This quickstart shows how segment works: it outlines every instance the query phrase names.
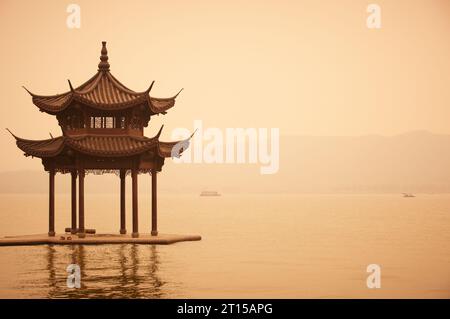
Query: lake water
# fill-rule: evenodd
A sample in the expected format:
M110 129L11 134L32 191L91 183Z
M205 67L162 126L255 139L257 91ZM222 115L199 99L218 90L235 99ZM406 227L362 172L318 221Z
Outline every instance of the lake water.
M203 298L229 297L240 298L372 298L425 297L450 298L450 195L419 195L414 198L404 198L400 195L226 195L219 197L200 197L196 195L163 195L159 196L159 229L161 233L200 234L204 238L198 242L186 242L165 246L141 245L47 246L0 247L0 297L39 298L94 297ZM47 209L48 199L46 195L4 195L0 196L0 236L47 232ZM86 228L95 228L102 233L119 232L119 199L117 195L96 195L86 195ZM70 222L70 196L56 194L56 231L61 232ZM150 197L141 195L139 208L140 232L150 232ZM66 267L72 263L80 264L82 288L68 289L66 283ZM378 264L381 268L381 289L368 289L366 284L368 264ZM131 206L127 202L127 229L131 231Z

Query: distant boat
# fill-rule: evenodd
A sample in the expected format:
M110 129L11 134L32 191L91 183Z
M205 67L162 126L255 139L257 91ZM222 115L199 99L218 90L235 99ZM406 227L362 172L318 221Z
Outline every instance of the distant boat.
M221 194L216 191L202 191L200 195L201 196L210 196L214 197L215 196L221 196Z
M416 196L411 193L403 193L403 197L408 197L406 198L414 197Z

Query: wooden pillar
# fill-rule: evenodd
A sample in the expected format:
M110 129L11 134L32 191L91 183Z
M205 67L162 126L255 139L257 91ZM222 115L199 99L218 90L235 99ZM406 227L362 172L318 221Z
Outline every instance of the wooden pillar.
M133 228L132 237L136 238L139 237L138 228L138 174L137 169L132 169L132 220Z
M55 211L54 206L55 196L54 191L55 193L55 170L50 168L49 173L49 227L48 236L55 236L55 224L54 215Z
M85 236L84 214L84 183L85 173L84 169L79 169L79 218L79 222L78 237L80 238L84 238Z
M158 235L157 226L157 173L155 169L152 169L151 173L152 177L152 227L151 234L152 236L156 236Z
M77 231L77 213L76 192L76 185L77 173L74 169L71 173L71 233L76 235Z
M126 234L126 216L125 209L126 211L125 200L125 192L126 184L125 186L126 178L126 170L120 170L120 234Z

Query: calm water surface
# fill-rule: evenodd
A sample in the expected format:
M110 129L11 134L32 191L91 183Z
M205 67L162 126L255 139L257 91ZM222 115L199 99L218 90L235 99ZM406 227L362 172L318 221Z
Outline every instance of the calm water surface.
M414 198L404 198L399 195L227 195L216 198L200 197L196 195L161 195L159 202L159 228L162 233L200 234L204 238L199 242L188 242L165 246L141 245L55 246L0 247L0 297L39 298L95 297L202 298L228 297L245 298L355 298L429 297L450 298L450 195L420 195ZM0 236L42 233L47 230L47 195L0 195ZM117 232L119 228L119 204L117 194L109 195L92 195L86 197L86 226L103 233ZM70 224L70 199L68 195L56 195L56 228L60 231ZM66 266L72 263L80 264L82 276L82 288L69 290L66 285ZM382 273L382 289L367 289L366 284L368 264L380 264ZM140 197L140 232L150 232L150 197ZM131 207L127 207L128 229L131 230Z

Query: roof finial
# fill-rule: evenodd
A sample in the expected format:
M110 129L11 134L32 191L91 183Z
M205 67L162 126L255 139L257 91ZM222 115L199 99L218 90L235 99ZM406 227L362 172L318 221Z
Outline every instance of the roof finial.
M175 98L185 89L183 88L182 87L179 91L174 97Z
M150 92L155 82L156 81L152 81L151 85L149 87L146 91L147 94Z
M106 41L102 41L102 48L101 52L100 61L99 66L98 64L99 71L109 71L110 64L108 62L108 53L106 47Z
M22 86L33 98L34 94L29 91L25 86Z
M165 124L163 124L155 137L158 138L159 138L162 132L164 125Z
M70 79L68 79L69 86L72 93L74 90L74 89L71 83Z

